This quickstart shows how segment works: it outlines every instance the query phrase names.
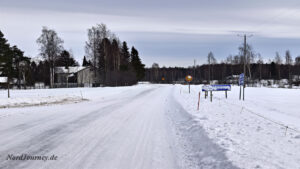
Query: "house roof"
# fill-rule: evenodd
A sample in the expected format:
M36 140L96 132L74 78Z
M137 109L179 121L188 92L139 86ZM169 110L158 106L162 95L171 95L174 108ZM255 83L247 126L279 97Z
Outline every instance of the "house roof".
M91 67L89 66L88 66L84 68L78 71L78 72L82 71L86 69L90 69L91 71Z
M69 74L76 73L81 70L85 69L87 67L80 66L76 66L78 67L69 67L69 69L67 69L64 67L55 67L55 73L64 73Z

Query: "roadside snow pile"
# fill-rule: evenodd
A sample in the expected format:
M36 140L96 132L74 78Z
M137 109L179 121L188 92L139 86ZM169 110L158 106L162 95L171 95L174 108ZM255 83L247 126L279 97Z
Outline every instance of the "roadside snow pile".
M33 106L55 104L74 103L89 100L95 100L104 99L104 98L108 99L112 97L111 99L115 99L114 97L123 95L127 95L130 93L136 93L140 90L144 90L149 89L154 87L149 84L144 84L142 85L137 85L133 87L128 86L124 87L110 87L88 88L67 88L45 89L40 89L18 90L10 90L11 98L7 98L7 90L0 90L0 108L16 107Z
M7 90L0 90L0 109L3 108L23 107L28 106L36 106L43 105L58 104L73 103L80 102L86 100L88 100L83 97L80 91L76 91L68 89L67 90L55 89L37 89L33 90L11 90L10 93L11 97L7 99Z
M174 92L174 96L183 106L205 130L211 139L226 150L226 155L237 167L249 169L255 168L274 169L280 168L291 169L300 169L300 132L299 90L293 89L257 88L246 88L246 101L239 101L239 87L233 87L232 91L228 92L228 99L225 99L225 92L213 92L213 102L211 103L209 99L204 100L204 93L201 92L200 106L200 110L197 111L198 94L202 86L191 86L191 94L188 93L188 86L177 85ZM298 131L290 130L282 126L288 126Z
M49 97L31 98L9 98L5 99L1 98L0 101L0 108L22 107L29 106L47 105L52 104L57 104L72 103L76 103L84 100L86 100L78 96L47 96Z

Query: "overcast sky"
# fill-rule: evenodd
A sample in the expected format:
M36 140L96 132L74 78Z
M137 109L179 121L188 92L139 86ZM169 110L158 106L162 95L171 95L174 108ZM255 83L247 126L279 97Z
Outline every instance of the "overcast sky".
M64 40L64 48L72 50L76 59L80 62L85 54L84 46L87 39L87 29L99 23L105 23L111 31L117 34L121 40L127 41L129 45L134 46L138 49L143 62L149 67L155 61L161 66L192 66L195 58L198 64L206 63L206 57L209 51L213 52L218 61L224 59L229 55L238 53L237 47L242 43L242 39L236 35L245 32L255 35L247 41L253 46L255 51L261 53L265 60L273 59L277 50L283 56L286 50L290 50L293 57L300 55L300 0L294 0L180 0L87 0L0 0L0 29L12 45L16 45L29 56L36 57L39 53L36 40L41 33L42 25L57 31L58 35Z

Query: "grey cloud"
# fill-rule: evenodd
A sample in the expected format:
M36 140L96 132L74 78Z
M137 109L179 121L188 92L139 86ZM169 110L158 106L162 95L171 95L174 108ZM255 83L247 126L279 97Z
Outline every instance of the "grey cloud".
M86 39L86 30L94 24L104 22L114 32L119 35L121 39L138 48L147 66L160 61L167 65L177 64L187 66L196 56L200 63L206 61L205 57L210 50L214 52L219 59L223 58L230 54L237 53L237 47L242 41L235 35L239 32L254 32L255 38L250 40L256 50L268 57L272 57L275 51L284 52L285 49L290 49L296 53L300 53L298 47L300 35L299 31L300 25L297 21L300 16L300 1L296 0L283 1L279 0L187 0L154 0L150 1L130 0L123 1L93 0L67 0L63 1L55 0L50 1L42 0L0 0L0 28L11 42L20 46L28 55L36 56L38 52L35 41L44 25L57 30L58 34L65 40L66 49L72 48L77 59L81 60L84 54L84 43ZM22 31L18 31L21 26Z

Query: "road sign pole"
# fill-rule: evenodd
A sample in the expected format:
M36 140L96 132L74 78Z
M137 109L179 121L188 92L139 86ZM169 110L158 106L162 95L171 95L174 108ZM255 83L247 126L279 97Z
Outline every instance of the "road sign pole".
M245 80L246 76L246 56L247 48L246 50L247 46L247 42L246 41L247 37L245 33L244 38L244 76L243 91L243 100L244 102L245 93L244 95L245 91L245 84L246 86L245 82L246 78Z
M210 100L212 103L212 91L210 91Z
M244 102L245 94L245 85L244 83L243 90L243 100Z
M200 104L200 93L199 91L198 99L198 103L197 110L199 110Z
M190 83L192 80L193 79L191 75L187 75L185 78L188 83L189 87L189 94L190 92Z
M239 96L239 100L241 100L241 86L240 84L240 89Z
M244 90L245 86L245 75L243 72L241 75L240 73L239 81L240 91L239 100L241 100L241 94L242 96L241 92L242 94L242 89L241 89L243 85L243 101L244 99L244 94L245 88Z
M227 100L227 91L225 91L225 94Z

